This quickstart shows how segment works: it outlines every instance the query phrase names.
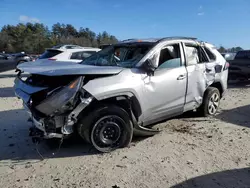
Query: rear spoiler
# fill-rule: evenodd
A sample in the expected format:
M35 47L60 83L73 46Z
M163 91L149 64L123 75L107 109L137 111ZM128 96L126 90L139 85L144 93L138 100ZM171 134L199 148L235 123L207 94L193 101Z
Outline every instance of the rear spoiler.
M63 52L65 50L60 49L50 48L45 48L45 50L55 51L59 51Z

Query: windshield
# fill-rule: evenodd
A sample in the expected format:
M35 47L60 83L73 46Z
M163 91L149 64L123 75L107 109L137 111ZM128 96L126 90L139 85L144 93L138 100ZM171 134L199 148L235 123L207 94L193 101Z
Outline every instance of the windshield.
M118 66L127 68L131 68L135 66L146 54L152 47L152 44L132 44L128 45L115 45L107 47L104 49L98 52L81 62L81 64L87 65L104 66Z

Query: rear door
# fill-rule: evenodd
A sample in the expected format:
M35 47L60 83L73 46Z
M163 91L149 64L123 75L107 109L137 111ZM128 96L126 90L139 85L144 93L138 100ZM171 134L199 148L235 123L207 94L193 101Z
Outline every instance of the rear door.
M203 43L205 44L202 46L206 54L207 54L208 60L205 64L206 68L206 76L208 83L208 85L212 84L214 82L219 82L222 84L223 90L226 90L227 88L228 76L228 64L226 60L218 51L215 46L212 45L207 43Z
M186 59L186 66L188 74L188 81L185 105L185 111L188 111L196 108L201 104L203 99L203 95L207 87L207 83L206 70L207 72L205 62L209 61L208 60L206 56L198 44L199 43L193 42L189 42L187 43L183 43Z

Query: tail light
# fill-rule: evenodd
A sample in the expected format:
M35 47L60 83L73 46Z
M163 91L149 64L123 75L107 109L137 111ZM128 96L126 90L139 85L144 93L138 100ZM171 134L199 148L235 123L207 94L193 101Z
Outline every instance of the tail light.
M230 64L227 62L226 62L223 70L227 70L229 68Z

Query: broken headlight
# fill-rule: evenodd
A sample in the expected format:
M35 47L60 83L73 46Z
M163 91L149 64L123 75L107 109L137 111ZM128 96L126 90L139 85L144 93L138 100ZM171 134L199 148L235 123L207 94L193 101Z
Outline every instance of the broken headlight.
M66 86L60 88L55 90L55 91L50 94L49 94L48 98L47 98L38 105L36 107L37 110L47 115L51 115L57 112L61 112L62 113L70 108L76 95L80 88L81 88L82 84L83 77L80 77L78 78Z

